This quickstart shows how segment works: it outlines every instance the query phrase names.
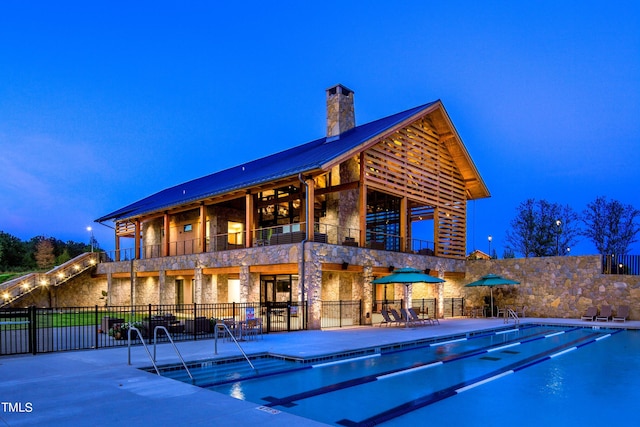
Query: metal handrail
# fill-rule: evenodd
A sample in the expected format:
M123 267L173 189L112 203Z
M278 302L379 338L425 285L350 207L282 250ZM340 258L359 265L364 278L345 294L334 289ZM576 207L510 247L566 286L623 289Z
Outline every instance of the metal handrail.
M178 349L170 335L170 334L166 327L161 325L157 325L154 329L153 354L153 360L155 363L156 359L157 333L158 329L164 330L169 340L180 360L185 369L192 381L192 383L195 381Z
M509 322L509 318L513 318L515 324L519 324L519 318L515 311L513 309L509 308L507 308L505 317L504 318L504 323L508 323Z
M140 330L134 326L130 326L127 333L128 337L128 365L131 365L131 332L133 331L137 332L139 336L144 348L147 353L156 372L159 376L161 375L156 364L154 359L151 355L145 342Z
M242 354L256 374L258 374L258 370L254 366L240 345L231 331L225 323L221 323L215 322L215 328L222 327L229 335L231 337ZM218 353L217 348L218 334L216 329L214 340L215 355L219 354Z

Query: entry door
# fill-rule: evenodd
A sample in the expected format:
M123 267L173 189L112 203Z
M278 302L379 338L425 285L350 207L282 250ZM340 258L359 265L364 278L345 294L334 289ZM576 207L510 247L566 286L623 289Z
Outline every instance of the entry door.
M184 280L182 279L177 279L175 282L175 298L176 304L181 305L185 303L184 298Z
M285 284L276 280L267 279L263 281L261 298L264 309L263 313L266 318L262 320L267 332L287 331L291 330L291 298L290 285Z

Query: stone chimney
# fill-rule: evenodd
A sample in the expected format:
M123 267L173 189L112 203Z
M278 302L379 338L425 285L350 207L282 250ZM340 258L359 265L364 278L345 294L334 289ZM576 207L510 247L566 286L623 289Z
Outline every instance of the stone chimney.
M354 98L354 92L343 85L339 84L326 90L327 116L327 138L333 140L339 138L340 134L355 127Z

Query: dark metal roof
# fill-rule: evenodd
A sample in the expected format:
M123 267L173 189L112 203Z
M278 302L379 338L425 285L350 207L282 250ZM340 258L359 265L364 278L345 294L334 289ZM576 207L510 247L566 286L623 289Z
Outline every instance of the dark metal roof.
M326 164L366 142L392 129L399 124L426 110L438 101L435 101L359 126L340 134L339 138L321 138L266 157L255 160L168 188L101 217L96 222L125 219L177 206L284 178L317 170Z

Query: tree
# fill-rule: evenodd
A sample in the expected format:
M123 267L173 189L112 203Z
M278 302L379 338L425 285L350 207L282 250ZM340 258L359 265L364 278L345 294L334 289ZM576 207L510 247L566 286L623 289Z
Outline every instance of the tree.
M593 202L589 203L583 213L583 221L586 227L582 234L593 242L599 254L604 255L626 255L628 249L631 244L637 241L636 237L640 230L640 226L635 220L640 217L640 211L629 205L624 205L620 202L616 200L607 201L606 197L602 196L596 198Z
M567 255L567 249L576 244L580 232L578 226L578 216L568 204L564 206L544 200L527 199L518 206L516 216L511 223L511 229L506 232L506 241L510 244L509 248L515 252L520 252L524 257L539 256Z
M48 239L42 238L36 245L36 251L34 255L38 268L43 269L48 269L54 266L55 262L54 247L53 243Z
M16 237L4 232L0 231L0 271L8 271L14 269L21 269L26 252L25 246L21 240Z

